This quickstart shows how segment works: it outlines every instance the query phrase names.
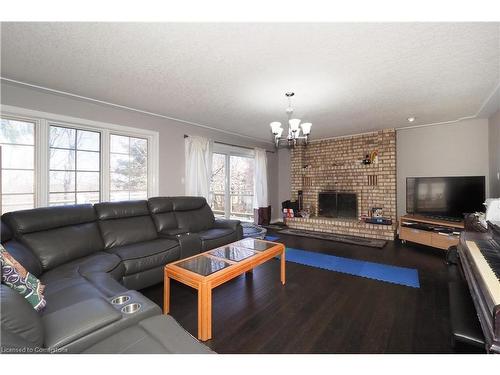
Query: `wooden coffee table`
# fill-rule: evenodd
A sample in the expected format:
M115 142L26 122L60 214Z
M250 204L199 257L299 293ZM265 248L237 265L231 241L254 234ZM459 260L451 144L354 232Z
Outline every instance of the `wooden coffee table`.
M170 307L170 279L173 279L198 290L198 340L205 341L212 338L212 289L236 277L281 254L281 282L285 285L285 248L283 244L249 238L247 238L188 258L168 264L164 267L164 296L163 313L168 315Z

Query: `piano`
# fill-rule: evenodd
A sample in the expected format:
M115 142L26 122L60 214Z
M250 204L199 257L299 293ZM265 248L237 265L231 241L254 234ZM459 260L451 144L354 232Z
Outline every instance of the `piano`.
M490 353L500 353L500 227L494 225L490 223L488 231L483 233L479 232L463 231L460 236L460 241L458 247L458 251L462 267L475 307L485 339L486 351Z

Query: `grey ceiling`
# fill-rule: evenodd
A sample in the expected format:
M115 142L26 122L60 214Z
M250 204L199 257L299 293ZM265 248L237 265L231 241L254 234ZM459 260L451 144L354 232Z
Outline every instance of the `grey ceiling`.
M313 123L313 139L363 132L381 128L408 126L406 119L410 115L418 117L414 124L421 124L448 121L475 114L500 81L500 23L404 23L398 24L376 23L285 24L87 23L1 23L1 73L4 77L149 111L270 141L269 122L286 120L284 91L291 90L296 92L294 103L297 117Z

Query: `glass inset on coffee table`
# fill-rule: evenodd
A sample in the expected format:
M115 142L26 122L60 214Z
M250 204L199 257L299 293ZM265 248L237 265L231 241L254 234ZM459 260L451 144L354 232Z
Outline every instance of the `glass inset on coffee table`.
M271 248L276 245L276 243L268 242L265 241L252 238L246 238L233 243L232 245L246 248L258 251L264 251Z
M207 276L213 273L230 266L231 264L222 260L212 258L212 257L201 255L196 257L188 259L184 261L177 263L177 267L178 266L187 270L191 271L200 275Z
M232 245L228 245L216 249L209 252L208 254L215 256L219 258L227 259L231 261L239 262L252 256L256 255L255 251L245 248Z

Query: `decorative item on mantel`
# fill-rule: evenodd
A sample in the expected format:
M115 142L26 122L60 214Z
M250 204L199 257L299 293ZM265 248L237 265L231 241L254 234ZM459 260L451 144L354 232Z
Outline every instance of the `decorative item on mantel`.
M379 207L373 207L369 213L369 215L362 215L361 217L361 221L362 221L369 224L392 225L392 219L381 216L383 215L383 209Z
M378 152L379 151L375 150L370 153L367 153L362 161L362 164L367 165L373 164L376 165L378 164Z

